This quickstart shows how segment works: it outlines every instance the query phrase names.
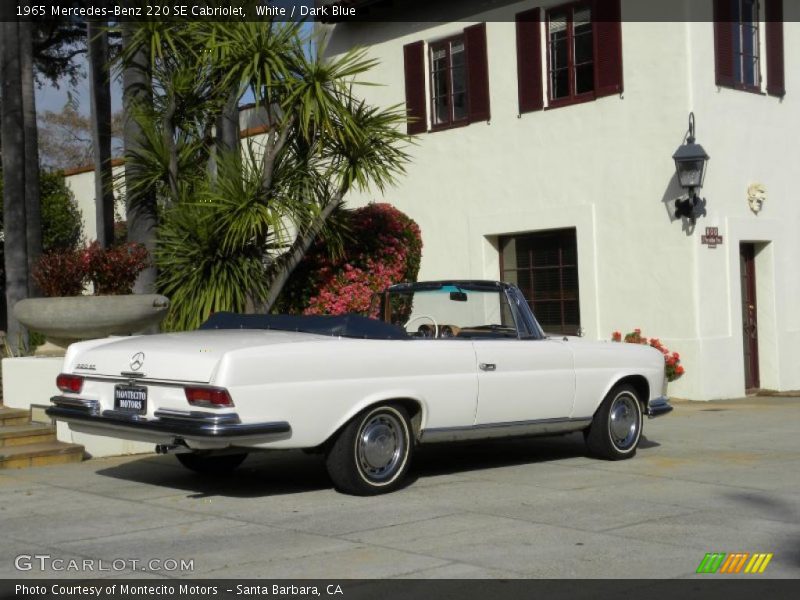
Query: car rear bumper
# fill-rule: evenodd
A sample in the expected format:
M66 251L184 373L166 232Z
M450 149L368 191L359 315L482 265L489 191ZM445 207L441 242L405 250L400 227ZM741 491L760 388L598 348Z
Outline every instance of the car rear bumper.
M246 439L249 443L285 439L291 435L291 425L287 422L242 423L236 413L216 413L197 411L180 411L162 410L156 411L153 418L112 410L101 410L98 401L58 396L51 398L52 406L46 409L46 414L54 419L85 426L102 435L114 437L118 433L124 433L128 438L141 434L143 441L153 439L154 436L220 442L240 443Z
M668 398L664 396L649 400L647 408L647 414L649 418L659 417L672 411L674 407L669 402Z

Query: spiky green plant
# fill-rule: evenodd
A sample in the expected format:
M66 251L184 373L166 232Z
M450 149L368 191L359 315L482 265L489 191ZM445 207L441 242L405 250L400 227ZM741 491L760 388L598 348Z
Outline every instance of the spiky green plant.
M406 117L401 107L377 108L358 99L355 86L376 63L358 48L331 59L304 51L309 41L300 24L259 22L233 23L196 21L181 24L143 23L134 34L135 44L148 49L155 99L152 107L134 114L143 131L139 150L128 158L135 176L129 192L157 191L161 221L156 259L159 270L158 287L173 300L166 325L170 329L194 328L213 311L270 310L291 273L318 234L327 232L335 239L333 216L350 189L374 187L382 190L402 174L408 157L403 147L408 139L401 129ZM242 152L222 153L214 144L214 123L232 94L240 94L250 89L270 129L260 142L248 142Z

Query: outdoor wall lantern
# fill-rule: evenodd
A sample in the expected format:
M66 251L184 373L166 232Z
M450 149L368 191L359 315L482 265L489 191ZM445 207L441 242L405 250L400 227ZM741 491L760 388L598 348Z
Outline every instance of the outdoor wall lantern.
M693 111L689 116L689 128L686 143L680 146L673 155L679 182L682 187L688 190L687 198L679 198L675 200L675 218L687 217L693 224L697 217L706 215L705 205L706 200L697 196L695 190L703 185L706 163L710 158L700 144L696 144L694 135L695 121Z

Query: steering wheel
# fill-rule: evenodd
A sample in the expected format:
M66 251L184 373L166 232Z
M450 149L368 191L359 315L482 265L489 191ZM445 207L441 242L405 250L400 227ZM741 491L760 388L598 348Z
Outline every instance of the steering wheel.
M411 323L421 319L426 319L430 320L434 327L434 338L439 338L439 327L436 321L432 316L428 315L421 314L416 316L412 317L405 323L404 327L408 330L408 327Z

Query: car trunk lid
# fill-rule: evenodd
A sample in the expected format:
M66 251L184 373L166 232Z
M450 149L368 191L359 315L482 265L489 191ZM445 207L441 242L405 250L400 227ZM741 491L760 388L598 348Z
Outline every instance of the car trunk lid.
M134 377L138 379L209 383L213 377L219 362L226 352L247 348L327 339L321 336L296 332L252 330L209 330L145 336L110 338L103 343L75 353L70 352L68 370L80 374L118 377L123 376Z

